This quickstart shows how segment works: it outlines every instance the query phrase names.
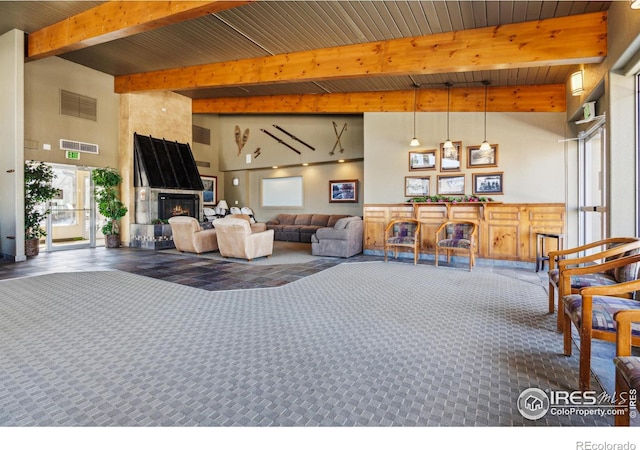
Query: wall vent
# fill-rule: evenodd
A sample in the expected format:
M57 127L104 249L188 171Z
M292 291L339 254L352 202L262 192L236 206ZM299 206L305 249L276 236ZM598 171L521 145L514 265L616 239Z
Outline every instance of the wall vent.
M99 153L99 146L96 144L86 143L64 139L60 139L60 149L63 150L77 151L86 153L97 154Z
M36 140L29 139L25 138L24 141L24 149L27 150L38 150L38 141Z
M89 97L63 90L60 90L60 113L64 115L86 119L94 121L97 121L97 99Z
M210 145L210 129L202 127L196 125L192 125L192 134L193 142L208 145Z

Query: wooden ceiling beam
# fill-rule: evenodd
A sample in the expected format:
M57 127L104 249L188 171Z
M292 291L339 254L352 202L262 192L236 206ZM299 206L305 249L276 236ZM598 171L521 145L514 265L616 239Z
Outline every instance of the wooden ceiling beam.
M27 59L32 60L53 56L122 38L176 23L249 3L256 0L238 1L228 1L216 0L214 1L110 1L54 24L31 33L27 39Z
M298 81L311 81L384 75L410 75L495 70L510 68L601 62L607 54L607 12L594 13L475 29L291 53L286 54L119 76L115 78L115 93L125 93L160 90L180 90L226 86L254 85Z
M201 99L193 99L192 104L192 113L219 113L238 114L261 113L329 113L358 114L368 112L413 112L414 102L414 90L400 91L366 92L322 94L265 96ZM565 84L554 85L510 86L489 86L487 92L487 112L566 112ZM453 87L451 91L451 112L484 112L484 87ZM416 112L447 112L447 92L446 88L417 90Z

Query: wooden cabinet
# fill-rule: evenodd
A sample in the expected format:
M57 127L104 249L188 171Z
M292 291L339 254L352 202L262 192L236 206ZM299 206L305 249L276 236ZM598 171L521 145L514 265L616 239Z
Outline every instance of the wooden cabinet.
M365 205L363 209L364 223L364 251L383 251L384 231L386 224L393 219L405 217L418 219L421 223L420 254L432 254L434 250L435 230L446 218L471 221L479 224L476 251L477 257L492 259L523 261L530 262L535 261L535 241L537 232L558 233L565 233L565 205L561 203L527 204L477 203L418 203L414 204L393 204Z

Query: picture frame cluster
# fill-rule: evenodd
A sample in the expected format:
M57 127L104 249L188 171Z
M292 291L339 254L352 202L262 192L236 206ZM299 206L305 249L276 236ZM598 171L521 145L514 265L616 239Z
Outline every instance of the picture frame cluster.
M465 155L463 155L462 141L455 141L452 149L445 149L442 142L439 149L430 149L410 150L408 154L409 160L409 172L421 172L436 171L436 194L441 195L464 195L466 188L465 184L466 176L462 168L462 161L466 158L466 169L480 169L498 167L498 144L491 144L491 150L483 150L480 145L467 146ZM472 195L503 195L503 172L472 172L471 177ZM430 191L431 175L413 175L405 176L405 197L419 197L432 195Z

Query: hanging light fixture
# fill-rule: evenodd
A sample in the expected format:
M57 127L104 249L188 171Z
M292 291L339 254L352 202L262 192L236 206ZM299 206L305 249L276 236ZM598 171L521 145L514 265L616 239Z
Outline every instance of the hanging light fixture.
M483 151L487 151L491 150L491 146L488 142L486 137L487 133L486 134L487 114L487 96L488 86L491 82L487 80L484 80L483 83L485 87L484 98L484 140L479 149Z
M419 141L416 137L416 119L417 97L417 90L419 86L418 84L414 84L414 97L413 118L413 137L411 140L409 145L412 147L420 146L420 142Z
M450 126L450 122L449 118L450 114L450 93L451 87L453 84L452 82L448 82L444 84L446 85L448 90L447 93L447 138L443 145L444 150L445 149L451 149L455 147L449 137Z

